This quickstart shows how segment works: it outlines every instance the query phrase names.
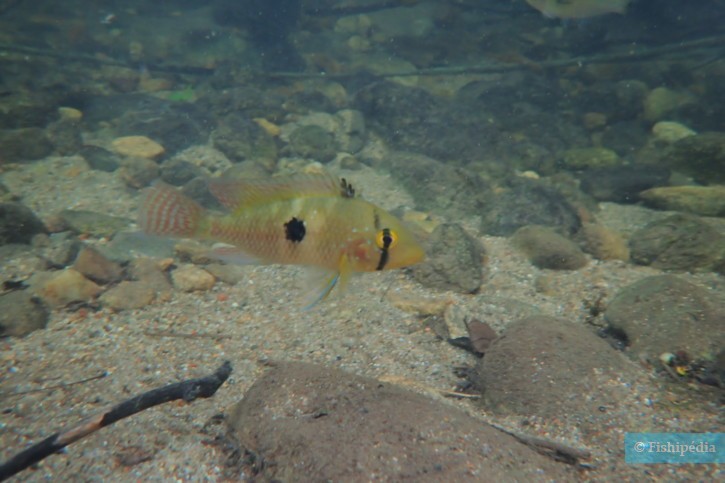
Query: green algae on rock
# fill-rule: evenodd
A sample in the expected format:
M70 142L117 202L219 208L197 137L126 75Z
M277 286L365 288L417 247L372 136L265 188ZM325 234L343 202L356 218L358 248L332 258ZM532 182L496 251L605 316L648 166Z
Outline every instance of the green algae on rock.
M725 186L719 185L712 186L677 186L653 188L642 192L640 196L646 205L659 209L685 212L705 216L725 216Z

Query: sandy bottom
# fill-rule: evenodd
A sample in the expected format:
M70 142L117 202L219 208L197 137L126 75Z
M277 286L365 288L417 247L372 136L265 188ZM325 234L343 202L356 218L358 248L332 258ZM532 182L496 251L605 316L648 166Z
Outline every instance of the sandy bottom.
M587 303L603 297L607 301L622 287L659 271L618 262L591 261L585 268L572 272L543 272L532 266L502 238L480 237L488 252L487 279L479 294L469 295L435 292L420 286L403 271L359 275L344 296L309 311L301 310L299 281L305 278L300 268L275 266L245 267L245 279L234 286L218 283L210 292L189 294L175 292L171 301L124 313L54 310L46 330L36 331L25 338L0 340L0 458L5 459L34 442L127 398L168 383L209 374L227 359L235 368L230 379L213 398L189 404L172 403L149 410L107 428L67 448L64 454L53 455L19 477L25 481L215 481L222 478L224 457L204 424L236 402L265 368L259 361L281 359L314 362L377 378L389 377L433 390L452 390L460 380L452 372L454 366L474 365L478 359L436 337L415 315L398 309L391 300L447 299L499 330L531 310L583 324L589 314ZM52 215L60 206L94 210L133 218L137 193L124 187L115 175L87 170L79 158L52 158L5 174L5 184L43 218ZM349 174L369 199L390 207L411 203L389 178L365 171ZM640 208L605 205L599 219L613 228L628 232L661 214ZM589 448L598 468L590 477L634 476L621 462L621 448ZM698 406L676 410L659 423L677 430L699 424L716 424L717 413ZM586 446L578 435L550 421L538 436L552 436L576 447ZM469 400L450 400L453 404L488 420L497 421ZM721 282L717 276L681 274L683 278L709 287ZM546 276L547 294L536 292L536 280ZM666 402L673 395L664 389L656 393ZM105 373L106 377L72 384ZM467 220L466 226L475 228L475 220ZM622 431L636 431L638 427L623 427ZM674 473L693 469L671 468ZM649 419L640 425L649 428Z

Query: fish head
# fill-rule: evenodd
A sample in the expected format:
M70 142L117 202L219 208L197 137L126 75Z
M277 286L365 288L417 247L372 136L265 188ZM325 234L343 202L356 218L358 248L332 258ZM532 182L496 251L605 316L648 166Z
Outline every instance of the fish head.
M353 264L353 269L357 271L368 271L394 269L406 267L418 263L423 260L425 255L424 250L411 231L399 220L394 216L381 210L376 215L377 226L366 234L366 239L355 247L353 254L350 258Z

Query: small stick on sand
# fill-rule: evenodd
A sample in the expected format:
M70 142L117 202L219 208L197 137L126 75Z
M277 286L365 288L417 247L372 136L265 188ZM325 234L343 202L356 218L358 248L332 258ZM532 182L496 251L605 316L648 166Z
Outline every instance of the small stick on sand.
M531 447L541 453L559 461L574 465L578 464L580 459L588 459L592 456L589 451L571 447L562 443L537 437L514 432L495 424L489 423L493 427L515 438L521 442Z
M0 481L3 481L72 443L102 428L134 414L157 405L176 400L182 399L186 402L191 402L198 398L207 398L213 396L218 389L230 376L232 369L230 362L226 360L213 374L200 378L192 379L172 384L149 391L127 400L113 407L102 413L85 420L77 426L65 431L59 432L34 445L18 454L6 462L0 465Z

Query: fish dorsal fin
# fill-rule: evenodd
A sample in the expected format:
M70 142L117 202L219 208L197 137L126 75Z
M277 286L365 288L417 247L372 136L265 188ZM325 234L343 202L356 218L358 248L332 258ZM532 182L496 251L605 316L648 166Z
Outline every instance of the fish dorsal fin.
M351 197L355 193L347 182L327 173L316 173L314 174L298 174L287 176L251 179L229 180L215 179L209 182L209 188L212 193L224 207L233 210L254 205L302 197L344 196Z

